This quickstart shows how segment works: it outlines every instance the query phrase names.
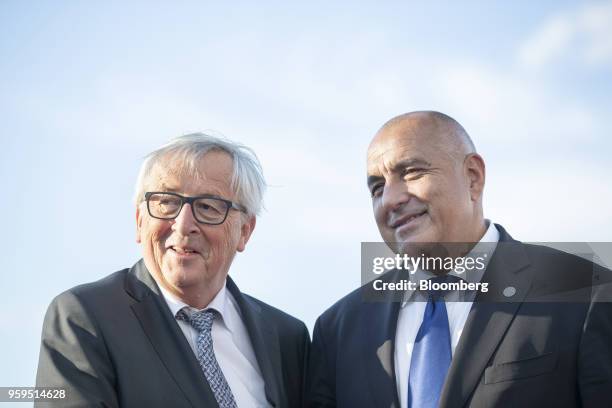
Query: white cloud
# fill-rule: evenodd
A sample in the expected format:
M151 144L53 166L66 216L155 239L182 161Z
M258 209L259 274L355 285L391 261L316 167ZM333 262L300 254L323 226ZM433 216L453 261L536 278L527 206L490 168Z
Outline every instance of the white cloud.
M584 9L579 18L579 25L584 32L586 42L585 57L587 62L595 64L607 64L612 63L612 3L606 3L588 6Z
M528 67L539 68L563 54L569 47L576 30L576 25L574 21L566 16L555 16L543 24L531 38L526 41L520 49L519 54L519 58L522 64Z
M535 144L557 144L561 141L574 139L578 135L582 135L582 142L597 139L599 125L596 116L586 107L577 102L558 98L549 92L536 80L526 77L515 71L501 71L484 63L456 61L448 61L443 68L435 72L432 87L434 93L446 110L461 121L479 145L478 141L495 141L495 143L506 143L519 147L524 143Z
M507 225L513 235L519 239L527 241L553 241L564 242L609 241L609 229L612 224L612 216L609 211L609 204L612 200L612 191L604 178L595 176L609 172L609 166L603 163L585 163L583 159L560 156L545 156L528 158L516 157L514 169L505 169L495 172L489 177L485 204L485 214L497 222Z
M588 4L572 12L564 12L553 15L544 22L523 44L519 49L518 56L519 62L524 68L538 69L554 62L570 58L574 58L589 65L598 66L612 64L612 2Z

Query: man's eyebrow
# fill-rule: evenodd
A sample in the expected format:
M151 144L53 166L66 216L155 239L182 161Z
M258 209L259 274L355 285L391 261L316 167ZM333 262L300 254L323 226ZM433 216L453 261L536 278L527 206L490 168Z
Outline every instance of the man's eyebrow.
M393 173L397 172L402 169L409 167L418 166L431 167L431 163L423 159L419 158L411 158L405 159L400 161L393 165L391 169ZM367 185L370 186L376 182L381 180L385 180L383 176L375 175L371 175L367 177Z
M160 185L158 192L159 191L176 193L180 193L180 188L171 187L170 185L162 182ZM223 197L217 194L211 193L202 193L194 196L192 197L202 197L215 198L223 200L227 200L228 199Z
M377 176L371 175L367 177L367 186L369 187L376 182L382 180L384 180L384 177L380 176Z
M178 190L177 188L171 187L167 184L162 182L160 185L160 190L162 191L173 192L177 192Z
M410 159L405 159L398 162L393 166L392 171L396 171L403 168L415 166L421 166L430 167L431 163L423 159L419 158L408 158Z
M202 193L204 194L199 194L195 197L200 197L215 198L223 200L227 200L227 198L221 196L216 194L206 193Z

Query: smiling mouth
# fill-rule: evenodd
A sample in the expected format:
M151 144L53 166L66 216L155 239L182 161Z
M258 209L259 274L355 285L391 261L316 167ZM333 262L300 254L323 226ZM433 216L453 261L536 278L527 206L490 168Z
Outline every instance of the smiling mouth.
M391 224L392 229L397 229L411 224L415 221L419 219L428 212L426 210L421 211L423 212L417 213L408 217L402 217L396 221Z
M188 255L197 254L200 253L196 251L191 249L186 248L182 248L173 246L170 246L169 249L173 251L175 253L179 255Z

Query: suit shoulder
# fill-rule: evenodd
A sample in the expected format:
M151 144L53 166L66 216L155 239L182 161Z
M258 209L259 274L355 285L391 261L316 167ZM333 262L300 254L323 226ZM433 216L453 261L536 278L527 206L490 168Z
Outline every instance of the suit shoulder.
M530 259L533 263L541 269L554 271L555 275L564 272L568 273L585 272L593 272L597 270L604 270L606 269L588 259L578 255L546 246L533 244L523 244ZM584 256L594 255L594 253L589 254L585 251Z
M364 285L352 291L337 301L322 313L318 320L328 322L332 327L336 326L337 328L340 319L351 319L359 314L364 301L364 290L368 289L370 285Z
M578 255L541 245L525 244L525 250L536 273L534 273L530 297L545 296L566 296L575 295L572 299L582 301L590 299L594 294L593 290L602 291L599 285L612 283L612 271L588 259L595 256L593 252L583 251ZM606 295L609 300L610 295Z
M81 334L89 338L99 338L100 327L98 321L99 313L111 310L118 297L112 293L118 293L118 288L123 287L123 282L127 269L114 273L97 281L76 286L57 295L50 303L45 314L42 333L43 345L58 345L61 338L77 339Z
M96 281L78 285L63 292L58 295L52 300L51 304L57 306L74 304L76 302L80 304L97 304L109 302L117 297L111 296L123 290L127 273L130 270L127 268L113 273L103 278Z
M539 244L527 243L522 242L521 244L524 246L528 254L534 259L543 258L541 259L554 260L560 259L563 260L578 260L583 259L573 254L548 246Z

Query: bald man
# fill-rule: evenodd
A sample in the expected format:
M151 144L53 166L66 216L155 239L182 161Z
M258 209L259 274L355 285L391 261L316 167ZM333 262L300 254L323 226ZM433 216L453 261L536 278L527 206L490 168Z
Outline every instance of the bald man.
M399 407L403 408L456 407L600 407L612 405L608 390L612 389L612 302L591 282L609 281L609 271L578 257L540 246L524 244L513 239L503 227L484 218L482 202L485 182L485 164L465 130L457 121L442 113L429 111L404 114L388 121L376 134L367 152L367 184L371 195L374 217L384 242L395 254L424 262L410 268L398 263L390 270L340 300L319 317L315 325L308 380L309 407ZM452 264L428 263L442 257L453 260ZM470 260L475 267L465 269Z

